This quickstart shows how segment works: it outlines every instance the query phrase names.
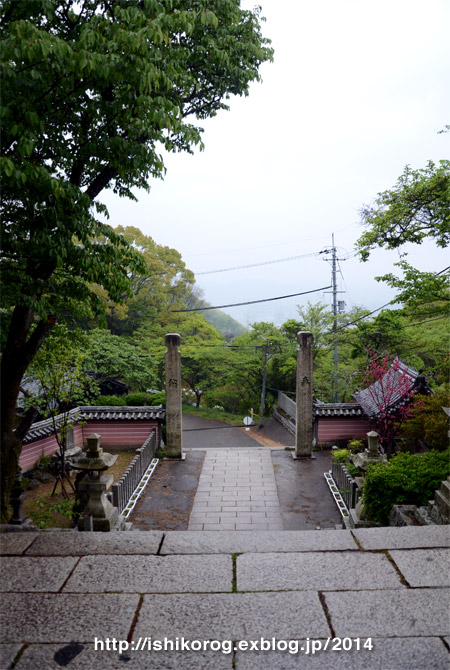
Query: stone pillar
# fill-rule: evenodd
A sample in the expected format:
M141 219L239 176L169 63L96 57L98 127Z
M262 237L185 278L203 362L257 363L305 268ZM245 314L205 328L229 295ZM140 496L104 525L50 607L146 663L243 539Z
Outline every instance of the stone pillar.
M296 448L294 458L300 458L311 457L313 442L313 345L314 339L312 333L306 331L302 331L297 334L299 346L297 353L296 409Z
M368 443L368 455L371 457L380 457L379 444L379 435L375 431L371 431L367 433Z
M165 356L166 366L165 379L166 401L166 452L168 458L177 459L183 459L182 446L182 402L181 393L182 389L181 382L181 355L178 349L180 342L180 334L169 333L165 337L165 343L167 350Z

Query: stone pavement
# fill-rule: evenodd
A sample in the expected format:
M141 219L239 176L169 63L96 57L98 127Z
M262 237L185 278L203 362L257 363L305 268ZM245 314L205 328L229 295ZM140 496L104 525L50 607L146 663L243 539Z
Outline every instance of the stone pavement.
M270 449L264 447L248 449L207 449L188 526L188 530L282 530L283 526Z
M0 534L0 547L4 555L0 563L2 601L0 670L55 670L63 667L73 670L207 669L222 670L332 669L361 670L443 670L449 668L449 567L450 526L434 526L374 529L303 531L170 531L86 533L68 531L12 532ZM287 650L247 651L244 644L263 639L266 647L289 646ZM206 651L176 651L183 638L197 646L205 645ZM165 640L176 650L149 651L150 642Z

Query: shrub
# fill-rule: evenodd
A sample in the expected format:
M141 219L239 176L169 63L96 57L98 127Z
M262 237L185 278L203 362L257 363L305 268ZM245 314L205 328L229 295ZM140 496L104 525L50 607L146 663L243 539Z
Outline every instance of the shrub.
M96 404L100 406L154 406L162 404L165 405L165 393L163 392L158 393L136 392L121 396L101 396L96 399Z
M126 406L153 406L163 404L166 402L165 392L156 393L140 392L134 392L136 393L131 393L125 396Z
M348 460L350 453L348 449L337 449L332 450L332 458L339 463L344 464Z
M411 411L411 417L403 424L400 435L406 439L410 448L415 448L420 447L423 443L427 444L429 448L440 450L444 450L448 448L448 417L442 408L450 406L450 385L444 384L439 387L430 396L416 395L413 400L410 407Z
M99 406L121 406L125 404L122 396L108 395L103 395L105 396L100 396L95 400L95 404Z
M356 454L358 452L362 451L364 448L364 444L363 440L357 439L353 439L348 442L348 448L352 454Z
M349 463L345 463L346 468L349 474L353 477L358 477L362 476L362 473L360 469L352 463L348 462Z
M219 388L215 388L207 391L204 395L204 401L209 408L219 405L224 408L225 411L234 414L241 414L246 415L248 412L250 407L254 406L254 403L248 395L243 387L237 386L224 386Z
M400 453L387 462L369 466L364 486L363 497L367 519L387 525L393 505L399 504L424 505L433 497L435 491L450 473L450 450L443 452L433 451L420 455L416 454Z

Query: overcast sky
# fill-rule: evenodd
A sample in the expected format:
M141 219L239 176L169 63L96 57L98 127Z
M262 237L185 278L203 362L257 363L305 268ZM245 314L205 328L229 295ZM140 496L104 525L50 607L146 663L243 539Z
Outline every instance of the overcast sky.
M203 123L206 149L192 156L179 154L166 157L167 176L164 181L153 181L150 193L137 192L138 204L107 195L111 225L135 225L157 242L178 249L189 268L196 273L314 253L330 247L333 232L340 259L353 255L354 244L362 231L358 210L375 198L377 193L393 186L407 163L414 169L425 167L427 161L448 158L450 134L437 134L450 120L448 113L450 98L450 0L258 0L267 19L262 32L273 41L275 61L260 68L263 82L252 84L249 97L231 99L230 109ZM197 276L197 285L204 289L206 301L216 305L262 299L316 289L330 284L331 266L320 256L252 268ZM339 285L348 308L354 305L375 309L394 297L390 288L375 281L374 276L391 270L398 257L396 252L376 251L365 265L353 257L340 261ZM297 316L296 305L310 301L330 303L331 295L319 294L224 310L245 324L263 320L278 323ZM422 270L442 270L447 263L446 253L429 244L411 250L410 261ZM242 2L249 9L257 2Z

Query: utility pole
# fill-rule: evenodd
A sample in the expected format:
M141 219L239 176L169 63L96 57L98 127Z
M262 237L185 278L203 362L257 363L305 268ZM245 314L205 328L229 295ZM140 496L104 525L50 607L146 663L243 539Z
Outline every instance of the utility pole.
M334 232L332 235L332 282L333 304L333 324L334 346L334 374L333 378L332 391L334 402L338 402L338 357L337 334L337 259L336 248L334 242Z
M333 330L334 352L334 369L332 377L332 385L331 402L338 402L338 347L337 324L337 318L339 313L337 297L338 293L344 293L344 291L338 291L337 286L337 250L334 241L334 232L332 235L332 246L331 250L332 256L331 260L332 268L332 296ZM328 261L331 259L324 259Z
M261 429L263 426L263 419L265 404L266 385L267 379L267 369L269 354L269 341L270 340L266 339L265 352L264 366L262 388L261 397L260 412L258 429Z

